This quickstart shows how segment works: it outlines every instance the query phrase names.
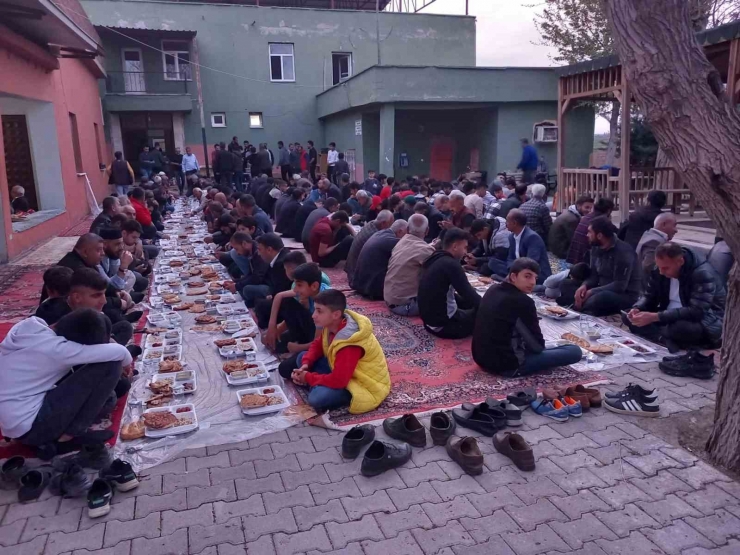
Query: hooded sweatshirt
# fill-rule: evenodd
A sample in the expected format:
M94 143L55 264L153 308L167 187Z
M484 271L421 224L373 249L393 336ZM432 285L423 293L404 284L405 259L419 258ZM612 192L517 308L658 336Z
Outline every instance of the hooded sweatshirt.
M42 405L46 393L55 387L56 383L68 373L72 367L84 364L119 361L124 365L129 365L133 359L126 348L115 343L89 346L69 341L58 335L39 317L30 317L14 325L0 345L0 428L6 437L17 438L29 432Z
M423 263L417 298L421 317L425 325L432 327L445 327L457 310L456 293L471 307L477 307L480 302L480 296L470 284L459 261L446 251L436 251Z

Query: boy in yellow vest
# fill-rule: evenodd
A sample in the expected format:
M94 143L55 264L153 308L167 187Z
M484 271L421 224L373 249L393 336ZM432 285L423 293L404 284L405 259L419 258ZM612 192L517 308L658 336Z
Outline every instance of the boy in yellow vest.
M346 297L341 291L330 289L318 294L314 300L313 320L318 328L323 328L322 335L312 342L308 350L294 358L281 364L280 373L286 379L291 378L295 384L310 387L308 402L316 411L330 410L349 405L349 411L354 414L361 414L375 409L389 395L391 383L386 360L382 348L373 334L372 325L369 319L346 308Z

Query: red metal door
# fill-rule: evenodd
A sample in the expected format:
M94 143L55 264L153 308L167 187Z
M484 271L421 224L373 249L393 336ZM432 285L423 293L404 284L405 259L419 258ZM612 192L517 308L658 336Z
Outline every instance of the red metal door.
M442 181L451 181L452 175L455 141L448 137L432 137L431 142L430 165L430 177Z

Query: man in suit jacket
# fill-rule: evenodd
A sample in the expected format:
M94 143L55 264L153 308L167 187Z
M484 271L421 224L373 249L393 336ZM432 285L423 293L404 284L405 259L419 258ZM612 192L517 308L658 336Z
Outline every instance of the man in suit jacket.
M537 278L537 284L542 284L546 278L552 275L546 247L541 237L527 226L527 216L519 209L511 209L507 215L506 220L506 225L511 234L509 241L509 253L506 262L492 257L489 261L489 267L494 275L502 277L509 275L509 269L515 260L522 257L531 258L540 265L540 271Z
M242 291L242 296L248 308L253 308L258 301L267 297L271 297L280 292L290 289L292 281L286 275L283 261L288 252L284 247L282 239L276 233L266 233L256 239L259 257L266 263L264 270L251 276L247 284Z

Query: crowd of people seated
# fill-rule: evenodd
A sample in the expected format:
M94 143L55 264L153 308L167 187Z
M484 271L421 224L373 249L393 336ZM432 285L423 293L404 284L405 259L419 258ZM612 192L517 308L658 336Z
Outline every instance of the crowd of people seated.
M235 141L214 150L218 179L201 178L195 169L175 180L182 192L194 198L193 211L206 222L215 253L263 331L262 342L285 358L278 369L282 377L309 389L308 402L319 411L348 406L351 413L376 409L391 389L388 366L369 319L353 311L322 269L342 265L350 287L365 298L384 301L391 313L403 317L420 317L426 331L440 338L459 339L472 336L472 357L482 370L507 377L520 376L579 361L582 354L577 346L546 348L531 294L548 296L562 306L593 316L621 315L623 324L636 334L675 350L691 348L686 364L707 365L698 350L719 345L725 309L727 275L733 259L721 240L708 256L673 242L677 225L676 216L664 210L666 193L654 190L619 229L612 224L613 202L607 198L581 197L553 220L545 186L500 175L488 186L483 175L461 176L452 184L414 175L402 181L370 170L362 183L351 182L342 153L332 154L329 174L318 174L315 148L279 144L277 160L265 145L243 148ZM101 213L73 249L44 274L44 286L36 315L15 326L0 347L0 365L14 371L0 373L0 426L5 436L20 440L48 456L80 443L105 441L107 434L88 431L129 388L131 374L127 367L139 352L128 344L142 312L134 307L145 295L166 216L174 208L170 177L153 171L142 172L142 178L103 200ZM471 285L465 271L474 271L498 281L482 297ZM45 368L29 381L18 372L33 368ZM131 178L128 167L117 165L120 180ZM564 265L553 276L550 253ZM240 171L236 158L248 153L249 164ZM285 247L288 240L302 244L305 252ZM272 167L280 167L281 178L272 177Z

